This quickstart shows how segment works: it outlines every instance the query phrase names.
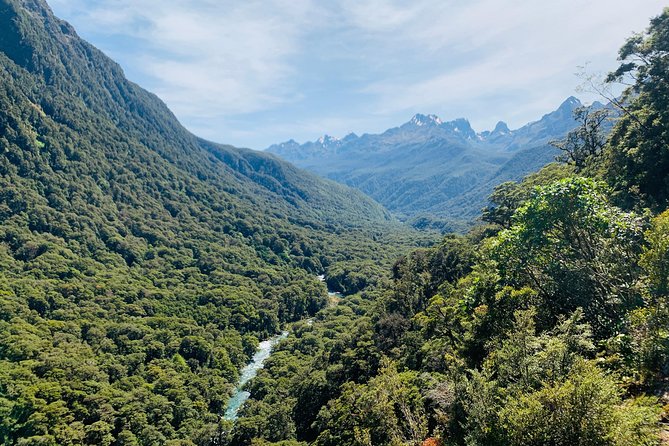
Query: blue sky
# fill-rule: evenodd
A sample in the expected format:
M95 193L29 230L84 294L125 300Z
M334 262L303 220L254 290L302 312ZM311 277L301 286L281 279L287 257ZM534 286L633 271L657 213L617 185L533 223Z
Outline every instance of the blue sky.
M499 119L516 128L556 108L567 97L573 94L588 102L598 97L578 88L584 81L576 75L582 66L595 77L616 67L617 51L627 37L646 28L650 17L658 15L666 2L653 0L471 0L467 1L433 0L392 1L378 0L48 0L55 14L73 24L80 34L122 65L128 78L160 96L188 129L200 136L219 142L260 149L291 138L300 142L314 140L325 133L340 137L350 132L375 133L408 121L414 113L436 114L446 121L465 116L477 131L491 129Z

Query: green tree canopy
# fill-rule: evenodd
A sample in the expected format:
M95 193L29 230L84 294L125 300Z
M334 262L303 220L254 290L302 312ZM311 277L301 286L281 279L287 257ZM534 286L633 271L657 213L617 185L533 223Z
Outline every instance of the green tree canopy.
M624 82L631 81L632 85L628 88L619 103L623 112L622 116L612 132L606 152L606 159L604 165L605 176L618 193L622 203L628 207L635 205L635 199L640 200L637 205L647 206L660 211L665 209L669 203L669 9L665 9L660 15L652 19L649 27L645 32L632 36L621 48L619 53L620 67L608 76L608 82L620 81Z

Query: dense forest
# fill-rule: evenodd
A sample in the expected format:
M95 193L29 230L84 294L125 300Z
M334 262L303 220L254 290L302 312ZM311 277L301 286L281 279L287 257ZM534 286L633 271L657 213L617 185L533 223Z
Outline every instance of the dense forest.
M558 161L519 182L502 183L495 190L478 226L465 235L448 235L436 246L407 253L395 262L386 279L319 312L313 324L299 323L251 385L252 397L235 426L227 426L225 434L229 444L349 446L384 445L654 445L667 443L669 348L669 8L652 20L649 29L630 38L619 50L620 66L605 81L629 85L621 97L609 98L618 109L609 134L606 110L576 110L580 126L554 145L563 152Z
M401 250L432 243L435 237L402 229L377 203L357 192L299 170L273 156L210 143L188 133L159 99L126 80L119 66L77 36L68 24L56 19L43 1L1 0L0 5L0 353L0 444L38 445L211 444L219 429L218 422L241 368L253 354L259 341L279 331L284 324L312 315L327 304L326 288L315 276L325 274L342 277L342 263L354 262L358 272L388 269Z
M410 445L654 445L667 440L669 346L669 9L653 20L646 31L629 39L620 50L620 67L606 79L631 85L620 98L611 98L618 109L609 134L600 111L577 110L578 127L555 145L564 153L558 161L520 181L498 185L476 229L435 242L434 234L414 232L397 224L382 207L360 193L306 173L267 154L210 143L188 133L159 99L126 80L120 68L53 15L43 0L0 0L0 253L0 443L10 445L319 445L323 446ZM249 386L252 395L234 424L221 418L241 368L248 361L260 341L286 328L291 331ZM318 275L347 297L329 301Z

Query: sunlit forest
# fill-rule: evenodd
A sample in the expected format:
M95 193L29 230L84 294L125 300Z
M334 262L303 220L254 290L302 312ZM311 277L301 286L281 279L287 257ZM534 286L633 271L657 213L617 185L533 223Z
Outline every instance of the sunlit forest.
M188 132L159 98L126 79L120 67L55 16L43 0L0 0L0 443L8 445L190 445L319 446L578 445L647 446L669 443L669 177L669 9L660 12L644 31L620 43L619 68L606 77L604 85L625 85L622 95L602 98L610 107L575 109L578 126L552 145L561 152L555 161L521 180L498 183L477 220L448 234L404 224L364 193L304 171L272 154L208 142ZM222 417L244 366L249 363L260 343L286 330L287 334L245 389L251 394L234 420Z

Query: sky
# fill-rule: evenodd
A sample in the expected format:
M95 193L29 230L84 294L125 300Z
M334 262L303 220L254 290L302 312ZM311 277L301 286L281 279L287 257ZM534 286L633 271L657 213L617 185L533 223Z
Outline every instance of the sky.
M324 134L342 137L349 133L378 133L406 122L416 113L439 115L443 121L466 117L476 131L491 130L500 119L515 129L557 108L562 101L573 94L587 103L601 98L583 85L586 78L598 79L617 66L617 51L628 37L647 28L650 18L659 14L666 3L658 0L408 0L47 0L57 16L70 22L81 36L105 52L122 66L128 78L161 98L192 133L217 142L258 149L293 138L299 142L313 141Z

